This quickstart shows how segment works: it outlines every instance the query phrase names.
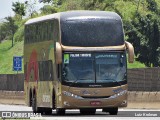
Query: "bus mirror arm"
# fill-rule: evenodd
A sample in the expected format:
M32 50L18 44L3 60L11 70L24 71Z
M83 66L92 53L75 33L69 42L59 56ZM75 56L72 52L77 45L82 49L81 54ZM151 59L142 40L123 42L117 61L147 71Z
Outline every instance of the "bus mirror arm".
M56 57L56 62L57 64L61 64L62 62L62 48L59 42L56 42L56 51L55 49Z
M131 43L125 41L125 44L128 51L128 61L129 63L133 63L134 61L134 48Z

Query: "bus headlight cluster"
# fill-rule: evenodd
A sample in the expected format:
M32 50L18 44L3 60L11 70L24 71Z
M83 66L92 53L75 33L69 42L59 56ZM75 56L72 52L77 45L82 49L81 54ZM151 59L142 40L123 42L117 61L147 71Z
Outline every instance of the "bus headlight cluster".
M115 98L123 95L127 93L127 90L124 90L120 92L115 94L115 95L108 97L111 98Z
M78 99L83 99L83 98L79 96L66 91L63 91L62 93L67 96L72 97Z

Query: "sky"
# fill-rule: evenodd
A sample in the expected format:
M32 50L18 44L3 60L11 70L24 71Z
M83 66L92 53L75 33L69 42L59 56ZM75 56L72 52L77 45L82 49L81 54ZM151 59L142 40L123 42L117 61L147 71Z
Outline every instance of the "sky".
M23 2L23 3L27 0L0 0L0 21L4 18L8 16L13 16L14 14L14 12L12 10L12 2L17 2L15 1ZM35 7L38 9L43 6L41 2L41 5L39 2L38 4L38 0L35 1L37 1L38 5ZM32 2L35 0L29 0L28 1Z

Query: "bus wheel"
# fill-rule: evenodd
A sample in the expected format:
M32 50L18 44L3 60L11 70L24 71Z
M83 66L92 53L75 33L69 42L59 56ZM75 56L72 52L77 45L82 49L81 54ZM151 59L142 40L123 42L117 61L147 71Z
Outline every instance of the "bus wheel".
M32 105L32 94L30 90L29 97L29 107L33 106Z
M85 115L94 115L96 113L96 109L80 109L80 114Z
M56 111L57 115L65 115L65 109L61 108L57 108Z
M34 94L32 98L32 107L33 113L43 113L43 109L38 107L37 106L36 95Z
M52 113L52 108L45 108L45 114L47 115L51 115Z
M36 95L34 94L32 98L32 107L33 113L37 113L38 112L37 108Z
M118 107L114 107L112 108L105 108L104 107L103 112L109 112L110 115L117 115L118 113Z
M55 104L56 102L55 95L53 95L52 100L52 107L53 111L56 107L55 108L56 105Z

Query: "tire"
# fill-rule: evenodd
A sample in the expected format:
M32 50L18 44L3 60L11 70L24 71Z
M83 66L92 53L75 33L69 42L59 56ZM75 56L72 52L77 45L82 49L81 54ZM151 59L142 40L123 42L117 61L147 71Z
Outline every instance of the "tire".
M32 107L32 95L30 91L29 98L29 107Z
M85 115L94 115L96 113L96 109L80 109L80 114Z
M38 112L37 108L36 95L33 95L32 100L32 107L33 113L37 113Z
M56 114L59 115L65 115L65 109L61 108L57 108L56 110Z
M41 113L42 115L43 112L41 108L37 107L37 104L36 95L33 95L32 100L32 107L33 113Z
M52 109L54 110L56 107L56 101L55 96L52 96Z
M112 108L105 108L104 107L103 112L109 112L110 115L117 115L118 113L118 107L114 107Z
M44 108L45 115L51 115L52 113L52 108Z

